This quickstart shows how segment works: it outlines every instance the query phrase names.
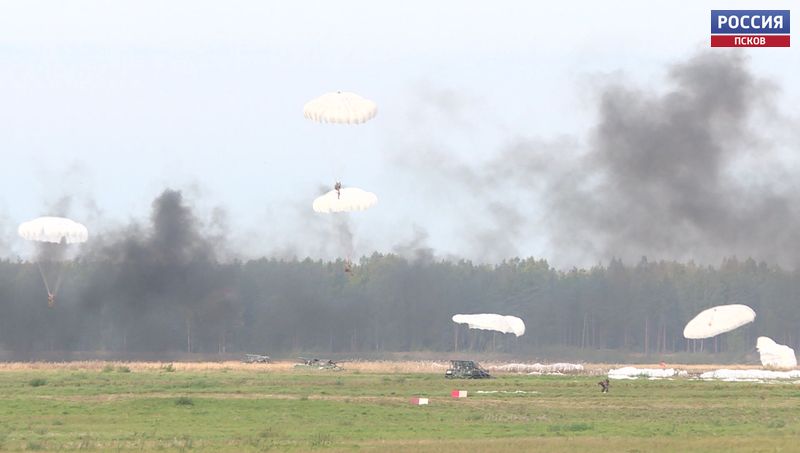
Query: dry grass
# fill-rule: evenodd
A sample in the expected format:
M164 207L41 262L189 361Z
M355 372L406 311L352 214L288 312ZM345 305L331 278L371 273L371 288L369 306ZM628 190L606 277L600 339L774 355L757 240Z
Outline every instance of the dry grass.
M109 368L115 369L122 366L128 367L132 372L165 370L170 366L176 372L194 372L227 370L236 371L277 372L289 372L293 370L297 362L287 361L275 362L267 364L257 363L252 364L235 361L207 362L132 362L110 361L72 361L68 362L8 362L0 363L0 371L25 371L48 370L89 371L102 371ZM441 373L448 367L447 362L424 361L355 361L342 363L345 370L369 373Z
M166 370L170 365L175 372L186 371L194 372L205 371L234 370L253 370L262 371L269 370L274 371L291 369L292 363L258 364L247 364L236 361L212 362L133 362L111 361L71 361L69 362L12 362L0 363L0 371L62 370L75 371L102 371L109 367L115 368L122 366L128 367L132 372L143 371L153 371Z
M77 371L102 371L109 367L115 368L126 365L131 371L156 371L163 370L171 364L174 371L179 372L183 371L194 372L228 370L235 371L288 372L293 370L297 362L285 361L263 364L259 363L251 364L234 361L210 362L131 362L109 361L72 361L68 362L10 362L0 363L0 371L64 370ZM341 363L345 370L369 373L441 373L448 367L448 362L424 361L354 361Z
M296 362L284 361L267 364L250 364L237 361L203 362L133 362L111 361L72 361L68 362L0 362L0 371L66 370L75 371L102 371L110 367L128 367L132 372L165 370L170 364L175 372L194 372L228 370L235 371L274 372L291 372ZM443 373L448 366L448 361L358 361L346 362L341 365L349 372L376 373ZM687 371L692 374L719 369L762 369L756 365L706 364L666 364L666 368L674 368ZM613 368L632 366L639 368L660 368L660 364L611 364L598 363L594 364L584 364L584 372L577 374L594 375L603 375ZM501 366L509 362L482 362L485 367Z

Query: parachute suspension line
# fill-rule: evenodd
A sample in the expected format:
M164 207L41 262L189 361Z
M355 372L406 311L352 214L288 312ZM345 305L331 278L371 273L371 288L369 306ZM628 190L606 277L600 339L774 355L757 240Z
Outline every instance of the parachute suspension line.
M64 268L63 264L57 264L58 267L58 271L56 283L54 287L53 294L54 298L57 295L62 281L63 271L64 273Z
M345 173L348 157L346 156L334 155L334 160L331 166L332 176L333 174L335 183L334 188L337 192L337 199L340 195L340 191L343 187L342 182L347 176ZM333 148L338 141L328 138L328 148Z
M350 258L350 253L348 252L344 261L344 271L347 273L352 273L352 262Z
M50 288L40 262L38 260L37 262L37 266L39 270L41 276L46 288L48 295L51 294Z
M48 307L53 309L55 302L55 295L50 289L47 279L40 263L37 259L37 266L38 268L48 294ZM60 275L59 280L60 282Z

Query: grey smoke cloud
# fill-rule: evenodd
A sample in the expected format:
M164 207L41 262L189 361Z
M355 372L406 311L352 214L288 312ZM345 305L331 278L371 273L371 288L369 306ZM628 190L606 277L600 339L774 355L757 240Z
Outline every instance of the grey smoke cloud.
M224 215L219 210L212 215L210 224L197 217L192 206L179 191L167 189L153 201L149 224L141 225L136 223L94 238L82 259L92 262L105 263L106 268L91 275L81 299L86 306L116 305L124 316L114 322L120 332L128 332L127 326L144 319L148 330L125 333L124 344L135 343L140 349L157 348L170 344L170 338L188 335L198 307L206 305L214 298L222 300L231 293L226 289L232 285L226 273L217 271L218 258L225 253L227 242L222 228ZM185 325L162 325L168 313L179 313L186 318Z
M435 256L435 251L429 244L429 234L425 229L418 225L414 225L411 238L406 241L402 241L393 247L392 252L412 262L430 262L434 260Z
M774 105L779 89L751 72L743 55L705 52L668 67L665 86L643 88L620 83L607 85L599 92L596 123L585 146L568 137L554 140L518 139L479 167L456 158L446 147L435 145L415 147L424 151L403 155L399 160L410 170L434 178L443 193L468 192L482 219L462 221L464 243L487 261L520 254L520 238L537 228L546 235L553 257L570 257L568 266L619 257L633 261L644 255L654 258L691 259L714 263L729 255L748 256L790 266L797 265L800 240L800 190L788 182L776 138L793 136L785 130L765 131L759 127L770 117L783 127L790 125ZM465 104L447 102L448 109Z
M797 246L800 217L792 206L800 198L797 190L786 190L778 185L758 185L732 171L736 162L745 158L753 146L766 146L753 124L761 113L774 114L774 87L751 73L742 54L703 53L671 67L668 72L668 88L662 92L615 85L606 88L600 99L598 124L593 132L590 151L574 163L576 170L567 176L574 184L558 179L551 181L547 194L548 208L554 215L559 227L553 232L558 244L567 244L574 236L599 243L598 251L607 258L613 255L634 259L639 255L708 261L717 261L732 254L751 256L790 265L798 264L792 248ZM771 149L765 148L759 153L761 160L774 162L765 171L777 171L781 161Z

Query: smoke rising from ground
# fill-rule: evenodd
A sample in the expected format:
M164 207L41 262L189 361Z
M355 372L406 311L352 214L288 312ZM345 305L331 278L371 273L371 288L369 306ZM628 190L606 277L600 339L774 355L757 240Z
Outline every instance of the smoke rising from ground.
M149 225L143 226L136 224L94 239L91 248L83 255L84 260L108 264L107 269L94 273L91 280L85 283L84 305L101 306L110 302L125 316L115 321L117 330L124 333L120 341L124 350L133 341L139 348L157 350L164 345L175 344L175 337L185 336L188 349L191 342L191 328L199 321L195 319L203 313L212 318L217 318L215 306L224 305L233 294L229 277L226 273L217 271L217 258L225 253L226 242L221 224L225 215L216 210L209 225L198 219L180 191L167 189L153 201ZM185 320L183 325L163 325L165 319L176 318ZM147 325L145 330L128 331L126 325ZM213 324L216 319L207 319ZM225 320L224 314L218 317Z
M665 86L646 88L620 83L606 85L597 96L597 122L585 144L575 138L519 139L480 162L457 159L442 146L418 143L400 159L428 196L440 202L431 216L418 218L412 231L386 231L391 250L414 264L426 264L443 255L433 248L429 223L438 218L454 218L463 254L490 262L531 254L523 245L533 235L543 235L549 248L545 256L569 267L620 257L634 263L640 256L717 263L728 255L748 256L788 266L798 266L800 238L800 191L782 165L781 144L769 140L773 131L762 128L762 119L777 115L774 103L778 88L752 74L741 54L703 53L668 68ZM48 336L62 338L63 347L80 349L83 323L94 326L96 336L110 336L87 343L115 350L161 351L200 343L194 336L203 331L206 350L224 350L228 335L247 330L255 338L239 338L240 345L285 341L284 351L304 347L296 332L306 326L306 338L322 332L344 304L352 302L348 292L331 299L331 289L348 280L339 267L263 261L242 264L227 260L241 251L230 250L226 211L217 208L205 220L179 191L167 189L153 201L150 220L92 236L80 257L80 276L73 273L59 303L79 314L70 320L56 319L60 312L47 310L40 293L0 287L13 320L36 320L39 331L32 331L23 321L3 324L15 350L41 349ZM298 211L284 210L278 215L292 218L294 230L278 235L268 221L248 240L274 243L274 256L303 259L308 250L312 256L351 258L370 253L347 215L317 215L311 210L310 199L290 200ZM397 299L413 305L418 298L403 293L411 288L432 301L424 307L437 307L442 279L436 274L408 285L400 274L385 274L385 286L375 286L375 300L389 301L379 315L394 321ZM368 342L379 346L379 333L367 316L358 324L346 315L339 329L313 344L332 344L335 333L340 343L356 344L370 331L378 338ZM501 280L495 291L474 299L474 306L498 299L507 307L524 310L529 299L541 304L542 311L559 305L537 296L504 293L509 287ZM469 104L448 94L431 97L445 114L457 115L457 127L467 127ZM482 283L469 278L451 280L452 309L460 309ZM29 279L26 288L39 288L38 276L31 267L18 275ZM53 215L68 215L69 197L52 206ZM282 333L274 336L260 325L244 325L255 319L265 320ZM362 297L365 309L348 313L370 313L371 299ZM776 136L798 138L792 131L778 130ZM449 319L445 310L425 319ZM402 330L397 335L405 349L408 335ZM796 125L782 118L774 123L791 128ZM323 329L308 320L324 319ZM328 278L337 285L320 284ZM251 279L243 286L236 279ZM403 329L416 324L403 321Z

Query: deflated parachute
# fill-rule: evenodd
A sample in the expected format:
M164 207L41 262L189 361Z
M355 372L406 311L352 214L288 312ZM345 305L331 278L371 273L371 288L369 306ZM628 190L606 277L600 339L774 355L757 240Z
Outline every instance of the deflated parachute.
M340 188L328 192L314 200L313 205L314 211L322 213L330 213L360 211L366 210L376 204L378 200L376 194L357 188Z
M84 225L69 219L61 217L40 217L35 219L21 224L18 228L18 234L24 239L33 241L59 244L61 243L70 244L86 242L88 239L88 230Z
M738 304L731 304L712 307L701 312L686 325L683 333L685 338L690 339L701 339L710 338L723 333L731 331L741 326L754 321L756 314L749 306Z
M498 331L504 333L513 333L518 337L523 335L525 331L525 324L520 318L513 316L507 316L496 314L457 314L452 317L453 322L461 324L467 324L469 328L476 329Z
M377 106L375 102L364 98L353 92L348 92L336 91L338 92L328 93L306 103L303 110L305 118L322 123L355 124L359 124L364 123L375 117L377 113Z
M778 344L770 338L762 336L757 338L757 347L762 365L765 367L783 369L789 369L797 366L797 359L794 350L788 346Z

